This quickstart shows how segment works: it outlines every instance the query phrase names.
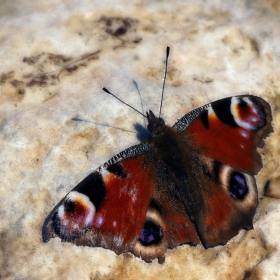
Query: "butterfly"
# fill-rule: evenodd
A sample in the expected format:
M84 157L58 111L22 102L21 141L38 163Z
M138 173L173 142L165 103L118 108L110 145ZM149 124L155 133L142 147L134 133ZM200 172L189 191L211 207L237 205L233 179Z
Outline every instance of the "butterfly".
M119 153L95 170L66 195L50 213L43 224L42 233L43 241L47 242L53 237L59 237L62 241L81 246L101 247L112 250L118 254L130 252L148 263L157 258L159 263L163 263L167 249L186 243L193 245L201 244L206 248L225 244L242 229L249 230L253 228L253 217L258 204L256 181L254 177L262 167L262 159L256 148L262 148L266 137L272 130L272 117L270 105L262 98L251 95L241 95L226 98L207 104L188 113L180 119L171 127L165 124L164 120L150 111L146 113L149 135L148 141L133 146Z

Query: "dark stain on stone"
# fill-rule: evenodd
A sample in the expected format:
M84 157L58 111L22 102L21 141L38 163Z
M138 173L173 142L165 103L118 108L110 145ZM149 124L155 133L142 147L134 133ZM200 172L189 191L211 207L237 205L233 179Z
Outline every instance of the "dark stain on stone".
M43 87L47 85L48 75L44 74L40 75L37 75L39 76L34 77L28 82L26 84L27 87L39 86Z
M38 64L51 63L55 65L61 65L71 60L71 58L69 57L58 54L46 53L45 54L44 52L36 56L24 57L22 61L27 64L30 65Z
M119 39L124 42L123 38L127 33L136 32L137 28L136 29L136 25L138 22L137 20L127 17L126 18L120 17L110 17L102 16L98 21L104 24L104 29L106 33ZM142 40L139 38L137 38L133 40L134 43L138 43Z
M67 56L53 54L49 53L48 55L48 59L54 63L56 65L60 65L64 63L66 63L72 60L71 59L70 57L65 57Z
M11 79L11 77L12 79L14 75L14 71L11 71L7 73L2 73L0 77L0 82L1 84L6 82L6 81Z
M87 62L94 59L98 58L97 54L101 51L99 50L94 52L86 54L77 58L72 58L61 55L51 54L52 53L47 54L43 53L40 55L41 59L34 64L34 68L44 70L40 73L36 74L31 73L23 77L27 80L24 84L28 87L32 87L36 86L43 87L54 84L58 80L61 73L65 70L69 73L76 71L79 67L83 66L87 66ZM49 71L49 65L56 65L60 67L54 71ZM25 58L26 62L31 60ZM35 62L35 59L31 61Z
M10 84L15 87L23 86L24 84L24 82L16 79L12 79L14 80L10 81Z
M67 67L66 70L70 73L77 70L78 68L78 66L76 65L72 65L74 66Z
M135 38L137 39L133 40L133 43L137 44L141 42L142 40L142 38L138 37L140 38Z
M27 63L29 65L33 65L41 58L41 54L38 55L29 57L24 57L22 61L25 63Z
M252 271L245 271L244 277L243 280L244 280L248 279L251 275Z

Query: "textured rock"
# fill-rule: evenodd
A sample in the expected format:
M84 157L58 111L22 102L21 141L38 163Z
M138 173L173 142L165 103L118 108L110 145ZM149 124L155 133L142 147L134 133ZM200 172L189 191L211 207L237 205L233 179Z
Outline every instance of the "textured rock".
M280 38L279 5L277 1L179 1L175 2L151 1L105 1L33 1L23 2L6 1L1 4L0 55L1 59L0 72L0 169L1 175L0 198L0 261L1 265L0 278L8 279L155 279L263 279L280 279L280 249L279 245L280 225L280 198L263 197L265 181L279 177L280 67ZM134 127L136 123L144 125L142 117L103 92L100 87L105 86L128 103L141 110L141 104L134 80L141 92L144 108L158 112L162 83L165 50L166 45L172 46L163 109L163 117L170 126L179 118L192 109L220 98L237 94L250 93L263 97L271 103L274 117L274 132L267 140L263 151L264 167L257 177L261 203L255 216L254 230L248 232L242 231L226 245L206 250L201 246L193 247L186 245L168 251L165 264L161 265L155 261L149 265L129 254L117 256L114 252L100 248L79 247L54 239L45 245L41 238L41 226L47 214L63 196L88 174L116 153L138 142Z

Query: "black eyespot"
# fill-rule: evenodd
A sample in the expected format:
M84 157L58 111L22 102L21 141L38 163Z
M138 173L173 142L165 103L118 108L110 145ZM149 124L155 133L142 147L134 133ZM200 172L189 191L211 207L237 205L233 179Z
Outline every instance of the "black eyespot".
M162 231L160 227L154 223L150 221L146 221L143 228L141 233L139 237L139 242L144 246L148 246L158 244L160 243L163 237L163 235Z
M248 107L247 101L246 103L243 99L240 99L239 104L238 102L238 107L242 110L249 108Z
M64 211L68 213L69 215L74 214L75 214L75 213L77 209L77 204L74 202L70 200L66 200L64 203Z
M239 172L236 171L232 173L231 176L229 184L229 189L231 196L235 199L242 200L247 195L249 190L247 185L246 180L243 174Z

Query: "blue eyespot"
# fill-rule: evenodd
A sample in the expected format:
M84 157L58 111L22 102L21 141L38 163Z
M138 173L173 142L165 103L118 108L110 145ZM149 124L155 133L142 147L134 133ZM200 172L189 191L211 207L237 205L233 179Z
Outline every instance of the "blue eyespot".
M147 246L154 245L160 243L163 237L163 235L162 231L160 227L154 223L150 221L146 221L143 228L141 233L139 237L139 241L143 246Z
M238 200L242 200L248 193L248 188L245 177L243 174L237 171L234 171L231 175L230 181L229 184L229 190L232 197L233 198Z

